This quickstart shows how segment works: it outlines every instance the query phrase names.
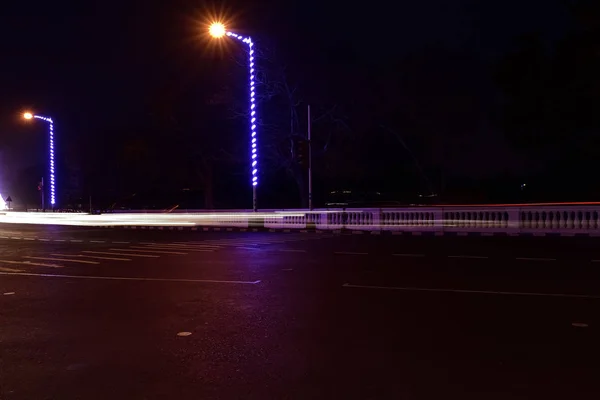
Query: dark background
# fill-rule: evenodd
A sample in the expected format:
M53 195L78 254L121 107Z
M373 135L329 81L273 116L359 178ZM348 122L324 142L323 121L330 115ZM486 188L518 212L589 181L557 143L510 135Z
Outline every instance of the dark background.
M53 117L56 123L59 204L64 208L88 203L90 194L98 207L165 207L250 208L251 200L248 166L248 132L244 112L248 95L244 48L230 40L213 41L206 36L206 23L218 16L234 31L252 35L259 51L260 208L306 206L305 172L295 161L295 140L306 134L306 106L311 103L313 118L315 199L319 207L332 200L331 191L352 191L347 197L368 204L434 202L570 201L597 199L600 49L598 7L593 1L529 0L476 0L350 3L339 1L268 2L130 1L118 1L5 3L0 18L0 193L23 205L35 206L38 202L37 183L47 168L46 126L40 122L26 123L19 117L25 109Z

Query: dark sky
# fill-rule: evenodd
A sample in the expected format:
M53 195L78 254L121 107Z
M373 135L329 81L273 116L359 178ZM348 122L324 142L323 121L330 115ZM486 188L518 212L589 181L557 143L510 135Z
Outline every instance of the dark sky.
M258 42L277 47L313 97L320 96L364 111L366 121L381 95L373 88L396 85L389 82L401 75L404 81L413 82L412 73L421 73L411 98L398 97L398 102L413 103L420 92L426 92L428 80L446 85L451 81L484 99L492 96L486 76L488 64L505 53L517 35L536 30L550 41L560 36L568 23L565 9L561 0L443 0L350 2L346 1L248 1L208 2L183 0L53 1L30 0L25 2L5 2L0 13L0 107L0 135L4 138L25 132L18 119L20 111L28 109L53 116L57 123L57 133L63 141L83 138L89 143L115 138L114 133L138 125L149 115L153 97L172 86L193 85L206 81L219 65L200 37L203 23L209 14L219 13L231 19L232 28L253 35ZM452 73L445 65L449 59L457 59ZM402 74L398 74L395 67L403 63ZM435 57L423 55L435 48ZM483 137L484 141L500 139Z

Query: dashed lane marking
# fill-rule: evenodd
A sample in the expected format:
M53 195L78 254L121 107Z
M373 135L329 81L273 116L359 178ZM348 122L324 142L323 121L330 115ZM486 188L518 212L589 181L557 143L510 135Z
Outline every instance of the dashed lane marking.
M99 264L99 262L93 261L81 260L69 259L65 259L49 257L42 257L28 256L24 256L24 258L26 258L45 261L43 260L54 261L71 262L87 264Z
M24 237L23 240L33 241L37 239L38 238L34 238Z
M131 261L131 259L124 258L110 257L99 256L95 256L76 254L69 254L53 253L55 254L50 254L51 256L64 257L78 257L96 259L106 260L123 261Z
M479 256L461 255L449 255L446 257L450 258L454 258L473 259L487 259L490 257L484 256Z
M256 285L262 282L261 280L251 281L237 281L215 280L205 280L183 279L152 278L134 277L120 277L100 276L78 275L48 274L17 272L0 272L0 275L13 275L18 276L41 277L58 278L79 279L102 280L131 281L142 281L165 282L198 283L234 284Z
M63 266L62 265L54 264L42 263L27 261L22 261L4 260L0 260L0 264L3 263L10 264L23 265L34 266L38 266L54 268L63 268Z
M179 250L179 251L183 250L193 252L213 252L216 250L214 249L190 248L169 247L165 246L147 246L143 247L131 246L132 249L144 249L149 250L147 249L166 250Z
M70 242L77 243L81 243L84 241L82 240L71 239Z
M47 242L51 240L49 239L47 239L41 238L37 240L42 241Z
M573 298L600 299L600 296L595 295L575 294L553 293L520 292L498 291L471 290L459 289L446 289L428 288L406 287L371 286L367 285L356 285L347 283L342 285L342 287L353 288L383 290L391 290L411 292L432 292L451 293L474 294L480 294L516 296L527 296L548 297Z
M125 256L135 257L152 258L157 258L161 257L159 255L145 254L125 253L112 252L92 251L82 251L83 253L94 254L110 255Z
M189 253L177 252L166 251L154 250L143 250L133 247L130 249L116 248L112 248L108 250L114 251L129 252L150 253L164 254L179 255L186 255Z
M12 237L9 239L20 240L21 240L21 237Z
M91 240L88 242L93 243L106 243L105 241L101 240Z
M128 244L131 242L121 241L114 241L110 243L117 244Z
M12 268L0 267L0 271L7 272L21 272L22 270Z

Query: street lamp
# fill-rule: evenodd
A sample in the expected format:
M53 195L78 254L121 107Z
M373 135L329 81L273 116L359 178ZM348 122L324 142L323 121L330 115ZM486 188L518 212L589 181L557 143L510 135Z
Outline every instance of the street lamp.
M249 86L249 105L248 105L250 133L250 143L251 151L250 155L251 175L251 181L253 192L253 210L257 211L257 201L258 169L257 138L257 127L255 87L254 41L248 36L242 36L227 30L223 23L215 22L209 26L209 34L215 38L221 38L225 36L233 38L247 46L248 52Z
M22 117L27 120L37 119L48 123L49 127L49 167L50 189L50 204L54 207L56 203L55 176L55 164L54 141L54 124L52 118L39 115L35 115L29 112L25 112ZM43 186L40 190L44 190Z

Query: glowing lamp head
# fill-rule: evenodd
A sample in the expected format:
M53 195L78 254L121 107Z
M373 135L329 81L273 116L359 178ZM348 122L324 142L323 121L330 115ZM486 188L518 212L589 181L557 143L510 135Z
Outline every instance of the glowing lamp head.
M25 112L23 115L23 118L27 120L29 120L33 118L33 114L29 112Z
M219 22L214 22L216 23L211 24L209 28L209 33L212 37L216 38L220 38L224 36L226 34L226 30L225 25Z

